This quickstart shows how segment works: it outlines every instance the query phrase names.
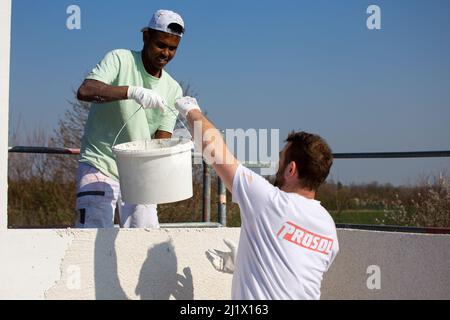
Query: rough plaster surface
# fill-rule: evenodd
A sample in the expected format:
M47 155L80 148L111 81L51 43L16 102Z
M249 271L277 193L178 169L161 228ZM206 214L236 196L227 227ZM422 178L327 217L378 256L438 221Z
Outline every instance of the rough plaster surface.
M177 229L155 230L127 230L112 229L93 231L76 231L77 235L67 253L61 266L62 274L61 280L46 292L46 299L154 299L160 300L175 299L191 300L196 299L229 299L231 295L231 275L217 272L207 259L205 252L212 248L227 251L222 239L226 237L238 243L239 229Z
M35 230L21 231L11 230L0 234L0 299L15 299L19 298L36 299L192 299L221 300L230 298L232 276L216 271L206 257L205 252L210 248L229 251L222 240L228 238L238 243L240 229L221 228L217 229L178 229L144 230L109 229L105 230ZM450 235L427 235L348 230L338 230L340 252L330 270L325 276L322 288L322 299L450 299ZM380 268L381 286L380 290L369 290L366 284L368 279L367 268L373 264Z
M365 231L351 230L338 230L338 236L340 247L340 252L329 271L325 276L322 286L322 299L450 299L450 235L430 235ZM381 289L368 290L367 281L371 274L367 274L368 267L374 265L380 267L381 283Z

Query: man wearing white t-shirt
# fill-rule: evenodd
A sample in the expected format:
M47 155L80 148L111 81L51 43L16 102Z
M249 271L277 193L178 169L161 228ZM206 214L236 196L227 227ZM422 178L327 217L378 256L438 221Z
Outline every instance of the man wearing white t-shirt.
M199 141L197 134L201 134L203 155L214 168L233 196L233 201L239 204L241 213L242 226L235 264L232 288L232 299L245 300L320 299L320 291L323 274L329 269L339 250L335 224L328 212L314 199L318 188L328 176L333 160L332 153L326 142L317 135L301 132L289 134L286 145L280 155L280 166L276 176L276 182L274 187L261 176L240 165L228 149L221 135L202 113L195 98L185 97L178 100L175 105L181 114L185 116L194 132L194 140Z

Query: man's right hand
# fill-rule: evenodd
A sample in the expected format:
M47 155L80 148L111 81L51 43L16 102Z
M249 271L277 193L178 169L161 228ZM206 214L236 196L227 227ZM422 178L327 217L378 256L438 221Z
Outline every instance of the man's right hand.
M140 87L129 86L128 90L127 95L129 99L133 99L140 105L145 109L158 109L162 112L164 112L166 107L165 101L159 94L152 90Z

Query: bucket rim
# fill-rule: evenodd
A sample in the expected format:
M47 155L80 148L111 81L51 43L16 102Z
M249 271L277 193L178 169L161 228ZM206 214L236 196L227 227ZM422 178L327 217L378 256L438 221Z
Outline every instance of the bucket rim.
M143 157L148 156L163 156L176 154L181 153L192 150L194 147L193 143L190 139L184 138L172 138L170 139L151 139L133 141L117 145L112 148L113 153L117 156ZM148 141L174 141L179 142L176 146L166 147L156 149L144 150L125 150L120 148L131 143L144 143Z

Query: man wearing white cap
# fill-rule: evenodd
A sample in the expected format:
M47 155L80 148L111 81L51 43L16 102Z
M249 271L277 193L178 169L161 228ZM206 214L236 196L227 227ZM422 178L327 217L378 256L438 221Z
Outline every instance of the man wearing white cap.
M108 228L114 226L114 213L117 205L121 227L130 228L140 227L151 228L159 227L156 205L123 204L121 200L117 167L112 151L112 146L117 135L128 119L142 106L136 115L132 117L117 140L116 144L153 138L158 139L171 138L178 114L174 106L175 101L182 96L182 88L164 69L175 55L184 31L184 21L177 13L167 10L157 10L148 25L142 29L144 46L142 51L135 51L120 49L109 52L104 58L91 72L80 87L77 95L79 100L92 103L82 142L79 168L77 174L77 200L76 207L77 213L76 228Z

